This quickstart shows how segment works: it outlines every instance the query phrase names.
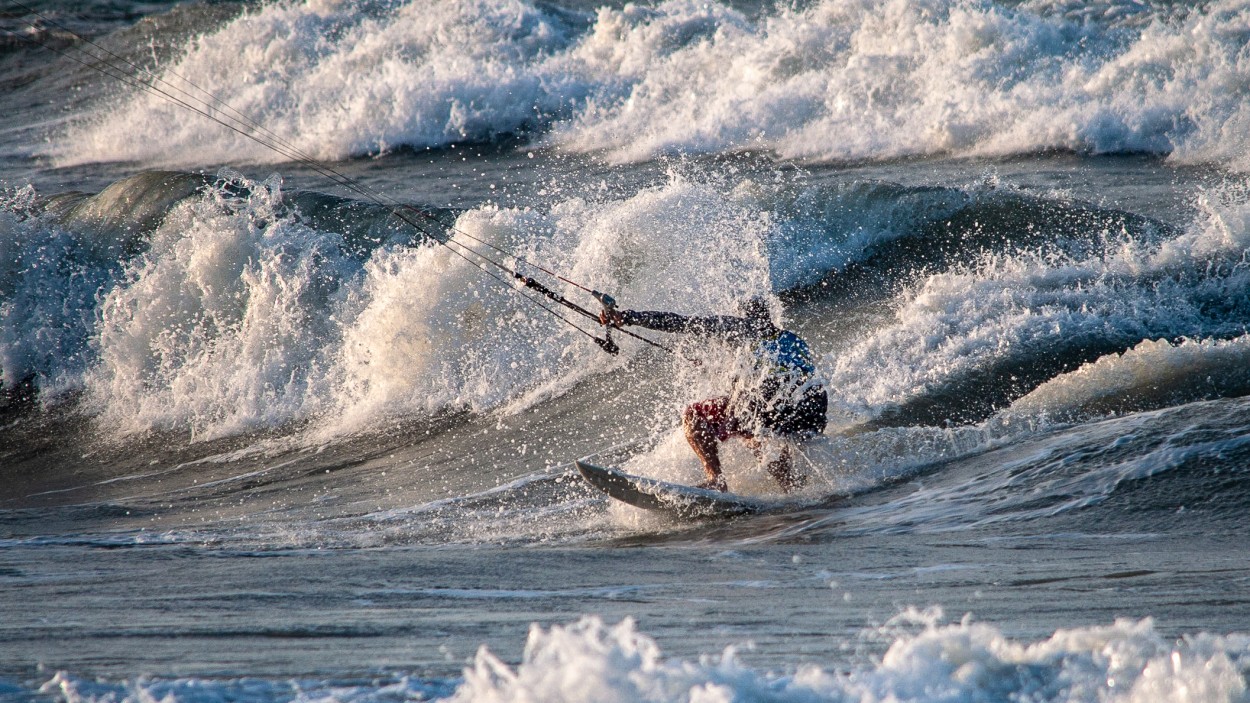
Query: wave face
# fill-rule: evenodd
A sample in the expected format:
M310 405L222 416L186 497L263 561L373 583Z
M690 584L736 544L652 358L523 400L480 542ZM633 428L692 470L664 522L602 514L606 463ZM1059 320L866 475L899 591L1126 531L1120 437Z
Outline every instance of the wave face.
M815 161L877 160L929 155L1000 155L1062 150L1100 154L1134 152L1166 154L1179 163L1215 162L1245 171L1250 120L1245 53L1250 42L1250 6L1243 0L1224 0L1187 7L1172 3L958 2L951 0L826 0L751 16L722 4L682 0L581 13L516 0L440 1L385 4L322 2L265 4L223 24L215 16L206 33L186 41L160 71L169 83L185 89L184 77L316 158L333 159L402 147L424 148L503 138L527 138L568 150L602 153L617 162L646 160L662 154L765 150L785 158ZM50 151L61 164L122 160L172 164L274 161L276 154L155 96L122 94L84 111ZM145 124L146 140L130 139L134 124Z
M848 397L861 399L871 413L883 410L886 417L898 414L900 424L937 423L950 419L981 420L1013 398L1081 365L1136 346L1143 340L1242 338L1250 301L1245 295L1248 272L1243 259L1247 246L1246 205L1238 194L1224 200L1202 200L1200 213L1184 232L1149 244L1133 239L1112 239L1092 255L1041 252L990 255L974 268L959 268L922 278L895 302L894 320L832 360L834 386L845 389ZM1236 353L1210 352L1206 357L1226 359L1225 369L1234 373ZM1184 347L1166 354L1185 355L1195 348Z

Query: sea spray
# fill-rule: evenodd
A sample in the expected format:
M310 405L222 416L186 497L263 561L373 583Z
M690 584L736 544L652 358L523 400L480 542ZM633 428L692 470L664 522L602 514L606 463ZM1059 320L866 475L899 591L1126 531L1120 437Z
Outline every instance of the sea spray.
M547 212L484 206L459 215L448 247L386 230L371 242L313 226L322 220L305 217L275 177L263 183L227 173L214 186L173 206L144 240L143 251L130 259L113 253L114 282L85 304L77 339L89 352L72 370L50 356L46 363L87 395L88 406L110 433L126 435L157 430L186 432L201 440L313 420L320 437L368 428L375 419L470 410L515 412L570 388L613 363L586 335L540 308L550 302L531 298L507 276L490 276L470 249L496 258L492 245L520 256L503 262L533 275L526 260L558 266L565 274L611 291L630 306L680 309L690 314L722 311L747 294L770 292L769 242L777 227L756 202L719 192L714 185L672 174L668 183L623 198L569 199ZM594 321L569 320L591 334L602 333ZM34 282L24 273L15 282ZM640 350L635 343L623 359Z
M429 412L438 407L459 406L482 412L501 407L509 414L566 391L589 376L619 366L620 360L605 355L585 334L543 312L526 292L489 276L450 249L379 253L366 269L365 284L344 343L343 368L346 380L339 402L366 417L381 409ZM672 175L668 183L621 199L567 199L547 214L487 206L464 213L457 222L455 242L483 251L482 241L519 255L516 265L529 275L525 262L561 262L562 275L611 292L623 305L707 314L725 308L748 292L770 290L768 261L763 249L772 225L758 209L724 196L709 185ZM595 335L602 333L596 323L573 317L568 321ZM625 338L626 359L643 349L640 343ZM569 287L565 295L593 304L585 293Z

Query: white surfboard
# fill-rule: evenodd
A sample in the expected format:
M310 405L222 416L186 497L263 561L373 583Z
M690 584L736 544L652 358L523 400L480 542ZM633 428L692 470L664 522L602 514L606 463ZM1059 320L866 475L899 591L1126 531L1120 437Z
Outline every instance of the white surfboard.
M602 467L576 460L575 465L585 480L597 489L615 499L636 507L665 513L682 519L699 518L724 518L763 512L767 507L765 503L738 495L693 487L633 475L611 468Z

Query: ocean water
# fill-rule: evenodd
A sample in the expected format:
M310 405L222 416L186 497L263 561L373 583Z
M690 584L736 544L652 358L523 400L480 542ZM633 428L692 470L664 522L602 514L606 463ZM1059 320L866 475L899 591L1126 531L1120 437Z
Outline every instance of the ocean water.
M1250 701L1250 529L1250 2L847 0L788 2L405 0L243 2L30 1L0 12L0 682L0 699L24 703L380 703L396 701ZM600 350L598 326L517 287L493 263L530 275L587 309L597 304L579 285L611 293L623 307L716 315L757 294L812 345L830 393L829 430L794 449L807 486L782 496L745 448L726 446L728 484L775 507L765 516L683 523L612 502L583 485L571 464L578 457L685 484L701 476L678 423L684 405L724 390L740 360L736 349L643 331L660 348L618 334L619 355Z

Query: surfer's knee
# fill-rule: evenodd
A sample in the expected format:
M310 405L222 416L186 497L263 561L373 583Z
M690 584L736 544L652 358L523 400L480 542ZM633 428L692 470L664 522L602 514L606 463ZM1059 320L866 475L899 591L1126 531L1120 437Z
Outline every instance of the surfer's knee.
M685 435L688 441L702 457L716 453L716 445L719 440L717 427L712 420L699 411L698 407L690 406L683 414L683 426Z
M683 424L689 426L694 423L699 416L696 405L698 405L693 403L688 405L683 409L682 416Z
M706 433L711 431L712 423L700 403L693 403L685 407L682 414L683 424L688 431L694 431Z

